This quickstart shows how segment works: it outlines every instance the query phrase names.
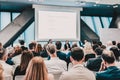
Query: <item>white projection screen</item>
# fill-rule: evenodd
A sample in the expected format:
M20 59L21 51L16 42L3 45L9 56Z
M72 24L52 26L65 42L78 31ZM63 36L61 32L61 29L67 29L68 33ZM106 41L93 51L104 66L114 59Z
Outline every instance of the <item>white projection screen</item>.
M47 6L40 6L39 9L37 5L37 10L35 7L36 11L35 12L36 18L35 16L36 20L35 18L36 22L35 20L36 24L36 34L35 32L36 36L35 39L38 41L48 41L48 39L59 40L63 41L66 40L75 41L79 41L80 39L80 8L79 10L75 8L61 7L49 6L45 7Z

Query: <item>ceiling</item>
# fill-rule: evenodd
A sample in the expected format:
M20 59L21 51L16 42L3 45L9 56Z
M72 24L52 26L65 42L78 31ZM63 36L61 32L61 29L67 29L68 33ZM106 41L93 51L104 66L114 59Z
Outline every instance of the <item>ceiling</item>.
M83 7L83 12L82 10L81 15L86 16L113 16L115 13L120 14L120 0L0 0L0 11L7 11L16 12L20 12L27 8L32 8L32 4L46 5L50 5L65 6L79 7Z

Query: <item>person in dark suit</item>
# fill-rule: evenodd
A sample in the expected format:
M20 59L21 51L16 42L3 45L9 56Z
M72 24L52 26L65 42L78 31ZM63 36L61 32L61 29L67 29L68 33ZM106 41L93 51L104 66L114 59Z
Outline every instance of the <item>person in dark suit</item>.
M70 50L71 48L71 47L68 40L67 39L64 45L64 50Z
M66 61L66 54L61 51L61 49L62 43L60 41L56 41L55 45L56 45L57 52L55 53L57 53L57 57L59 57L59 59Z
M117 66L116 68L115 61L115 57L113 52L111 51L103 51L102 58L103 58L103 62L102 62L100 70L102 72L97 72L96 75L96 80L120 80L120 70ZM102 71L103 70L105 71Z
M21 48L24 52L24 50L28 50L27 46L26 48L25 45L25 41L23 40L19 40L20 46L21 44Z
M99 47L95 49L95 51L97 55L97 57L96 58L92 58L87 61L86 66L87 68L93 71L99 71L101 64L102 60L101 55L103 51L103 49Z

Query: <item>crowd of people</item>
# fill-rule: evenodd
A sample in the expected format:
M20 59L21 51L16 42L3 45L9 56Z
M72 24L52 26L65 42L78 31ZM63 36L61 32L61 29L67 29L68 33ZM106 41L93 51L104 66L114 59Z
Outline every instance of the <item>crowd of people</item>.
M70 44L68 40L67 39L65 43L62 48L62 44L61 41L56 41L54 44L51 38L43 47L40 43L34 41L30 43L29 44L27 48L25 45L25 44L24 40L19 40L19 45L12 47L3 48L3 46L1 42L0 45L0 80L5 80L6 77L9 76L11 80L16 80L16 76L17 76L21 75L25 77L21 80L120 80L120 43L116 41L107 41L109 42L105 45L101 44L103 43L99 41L88 42L90 41L85 40L84 44L82 47L78 45L77 44L77 43ZM57 78L56 76L57 74Z

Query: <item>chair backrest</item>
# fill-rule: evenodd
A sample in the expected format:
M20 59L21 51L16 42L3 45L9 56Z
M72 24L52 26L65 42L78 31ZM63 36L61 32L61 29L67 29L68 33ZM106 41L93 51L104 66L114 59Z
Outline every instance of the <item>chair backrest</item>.
M16 77L15 75L15 80L24 80L24 75L17 75Z

